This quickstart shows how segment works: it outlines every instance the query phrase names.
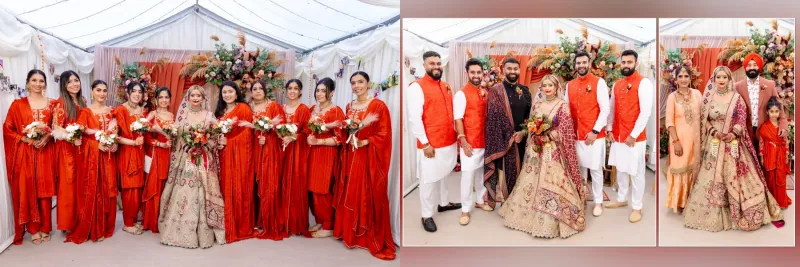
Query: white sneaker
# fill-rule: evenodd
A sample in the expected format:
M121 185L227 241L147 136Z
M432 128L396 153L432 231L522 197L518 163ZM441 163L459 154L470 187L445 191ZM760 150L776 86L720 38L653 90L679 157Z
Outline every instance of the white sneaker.
M593 210L593 216L598 217L602 215L603 211L602 206L601 204L596 204Z

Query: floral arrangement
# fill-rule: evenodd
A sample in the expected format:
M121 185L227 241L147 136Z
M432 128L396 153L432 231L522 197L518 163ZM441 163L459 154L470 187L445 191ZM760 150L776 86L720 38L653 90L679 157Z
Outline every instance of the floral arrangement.
M141 65L137 62L129 63L122 63L119 57L115 56L116 70L114 77L113 84L117 87L116 100L118 102L123 102L127 101L127 93L126 89L127 85L133 82L138 82L143 85L147 100L152 102L155 106L155 98L154 94L157 87L156 83L152 81L151 75L155 67L161 68L165 64L170 61L166 58L162 58L156 61L156 64L150 68L147 68ZM146 52L146 48L142 48L139 55L144 55Z
M504 76L501 66L502 62L498 62L493 59L488 55L484 55L476 58L481 62L481 66L484 72L484 77L481 83L481 88L491 88L496 84L502 82ZM512 57L515 51L511 51L505 55L508 57ZM469 58L473 58L471 51L467 50L467 54ZM492 42L490 45L490 49L494 47L496 43Z
M277 72L277 68L285 62L285 60L277 60L275 51L262 51L258 49L254 52L245 50L246 38L244 32L238 32L239 43L227 45L223 43L219 42L219 37L212 35L211 39L216 41L214 53L199 54L190 56L187 60L185 65L181 70L181 74L193 79L200 78L204 78L208 82L220 86L224 80L231 80L235 81L240 85L240 89L247 93L249 88L247 85L251 84L256 80L264 80L268 86L264 91L269 91L283 87L284 80L282 78L283 74Z
M232 129L234 125L235 121L234 119L224 119L226 120L221 120L215 125L214 126L212 132L216 135L222 134L223 135L229 133Z
M295 138L296 140L296 134L298 129L297 125L293 124L281 124L276 127L276 134L277 134L279 138L290 137L294 140ZM288 144L284 144L282 148L284 152L287 145Z
M132 132L140 134L144 134L148 132L150 128L150 124L148 120L144 118L140 118L131 123L130 128Z
M202 164L202 146L206 145L211 135L210 131L206 128L198 125L199 126L192 126L187 130L181 133L181 137L184 142L188 147L188 149L192 158L192 162L199 166Z
M718 56L719 60L724 60L729 63L736 62L742 62L745 56L752 52L759 54L764 60L764 66L761 75L766 78L775 81L780 90L794 89L794 47L795 41L790 33L786 36L778 34L778 20L771 20L771 29L765 29L762 31L755 29L751 21L745 22L751 28L749 38L744 38L726 41L723 45L723 49Z
M524 128L523 132L533 136L533 150L538 153L542 151L542 147L547 143L547 139L545 136L552 127L552 121L547 117L541 114L533 114L530 118L526 120L521 126Z
M275 122L270 118L266 116L264 116L257 118L254 122L254 128L258 130L264 132L268 132L272 130L275 126Z
M174 124L170 123L165 125L160 129L169 137L172 138L174 138L178 136L178 131Z
M328 130L328 128L325 123L325 122L319 115L315 115L309 120L308 125L309 129L316 135L322 134L324 132Z
M51 133L51 129L46 124L36 121L35 121L25 127L23 131L28 139L34 140L38 140L50 133Z
M677 77L674 72L674 70L684 65L691 73L689 73L691 77L690 87L695 88L701 88L701 81L699 78L701 74L693 64L692 59L697 53L702 53L707 44L703 43L698 46L691 54L679 48L668 50L661 44L660 48L663 61L661 65L662 75L661 73L662 86L670 88L670 92L677 90ZM687 35L683 35L682 41L686 41Z
M67 141L71 143L73 143L77 140L81 138L84 130L83 126L79 124L69 124L65 129L67 133Z
M600 41L596 44L588 43L588 30L583 24L581 27L581 37L570 38L566 37L561 29L555 30L559 35L559 45L535 49L532 55L528 68L537 68L538 71L549 70L554 74L558 75L565 81L570 81L576 77L575 62L575 55L579 52L587 52L590 56L591 65L590 70L593 74L604 79L607 84L611 85L617 80L622 78L621 69L617 62L621 54L617 50L617 45L613 43Z
M356 135L359 131L370 125L374 122L378 120L378 116L374 114L370 113L362 120L358 118L355 114L350 114L349 118L345 120L344 129L348 131L349 136L346 142L352 144L353 150L358 149L358 139Z
M793 119L789 119L788 122L788 132L787 136L788 140L788 153L789 151L788 159L789 161L792 165L790 169L793 173L794 168L795 150L794 152L795 142L795 122Z
M669 133L667 128L662 124L659 131L659 153L660 157L664 157L668 155L669 153Z
M95 139L102 145L106 146L110 146L116 144L119 140L118 135L108 131L97 131L95 134Z

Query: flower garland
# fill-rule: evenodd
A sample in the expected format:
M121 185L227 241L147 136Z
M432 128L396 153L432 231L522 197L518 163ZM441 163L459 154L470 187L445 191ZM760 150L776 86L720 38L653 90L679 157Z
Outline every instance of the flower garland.
M215 45L216 50L212 53L193 55L188 58L185 65L181 70L181 75L193 78L205 78L207 82L220 86L223 81L230 80L235 81L241 85L251 84L256 80L264 80L267 85L267 90L274 90L282 88L284 80L282 78L283 74L277 72L277 68L285 62L285 60L276 59L276 51L263 51L259 48L254 52L247 51L245 48L246 40L244 33L240 31L238 34L239 43L228 46L220 42L218 36L212 34L211 39L217 42ZM245 95L248 90L240 88Z
M661 44L660 48L663 61L660 68L662 72L661 77L662 87L669 88L669 92L677 91L677 77L674 72L674 70L682 66L686 67L692 73L689 73L691 81L690 86L694 88L701 88L701 80L697 79L702 75L693 64L692 59L696 53L700 53L704 50L707 44L702 42L693 52L689 53L679 48L668 50ZM685 34L682 40L686 40L687 36Z
M549 70L554 74L560 76L563 80L568 82L575 78L576 74L575 65L575 55L580 52L586 52L590 55L591 61L590 71L595 75L604 79L609 86L622 77L620 65L616 63L621 53L617 51L617 45L613 43L600 41L596 44L592 44L588 42L588 31L584 24L580 28L582 37L576 37L573 39L563 36L563 31L557 28L556 33L560 35L559 40L559 45L553 45L549 47L538 48L534 50L528 68L530 69L535 67L538 71L545 70Z
M41 54L41 70L44 70L45 66L45 56L43 44L41 38L41 36L39 32L37 32L37 38L39 42Z
M310 88L315 92L317 79L317 75L315 74L313 74L313 61L315 53L312 53L310 58L309 67L309 73L311 73L310 78L312 83ZM308 95L308 103L312 103L311 100L311 95L315 94L310 92L306 95Z

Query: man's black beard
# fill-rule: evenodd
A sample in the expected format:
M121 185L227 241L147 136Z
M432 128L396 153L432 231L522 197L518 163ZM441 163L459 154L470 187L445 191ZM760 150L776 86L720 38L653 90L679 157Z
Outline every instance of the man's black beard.
M438 75L434 75L433 72L433 70L429 70L431 71L426 71L426 72L428 75L429 76L435 80L440 80L442 75L442 71L440 70Z
M586 76L588 73L588 68L578 68L577 71L580 77L581 76Z
M623 68L621 71L621 72L624 76L628 76L632 75L635 71L631 68Z
M506 79L507 79L509 83L516 83L519 77L517 74L513 74L513 79L511 74L507 75L506 74Z
M480 86L481 84L481 80L479 79L476 81L475 79L471 79L470 82L472 84L475 86Z
M749 70L747 71L746 72L746 76L751 79L754 79L758 77L759 76L759 72L756 70Z

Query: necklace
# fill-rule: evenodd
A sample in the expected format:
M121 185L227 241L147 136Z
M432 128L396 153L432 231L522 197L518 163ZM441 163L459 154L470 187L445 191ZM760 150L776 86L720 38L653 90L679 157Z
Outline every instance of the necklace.
M195 108L194 106L190 106L190 111L196 113L198 113L203 109L200 107Z
M677 90L678 95L683 99L681 100L688 101L690 99L691 95L691 94L687 89L687 92L685 93L681 92L680 88L679 90Z
M717 93L718 95L723 96L727 94L730 90L726 88L725 90L718 90Z
M357 99L357 103L362 104L363 104L370 100L370 98L369 97L365 97L367 98L363 100Z
M547 97L546 95L546 102L552 102L556 100L558 98L557 95L552 96L554 97Z

